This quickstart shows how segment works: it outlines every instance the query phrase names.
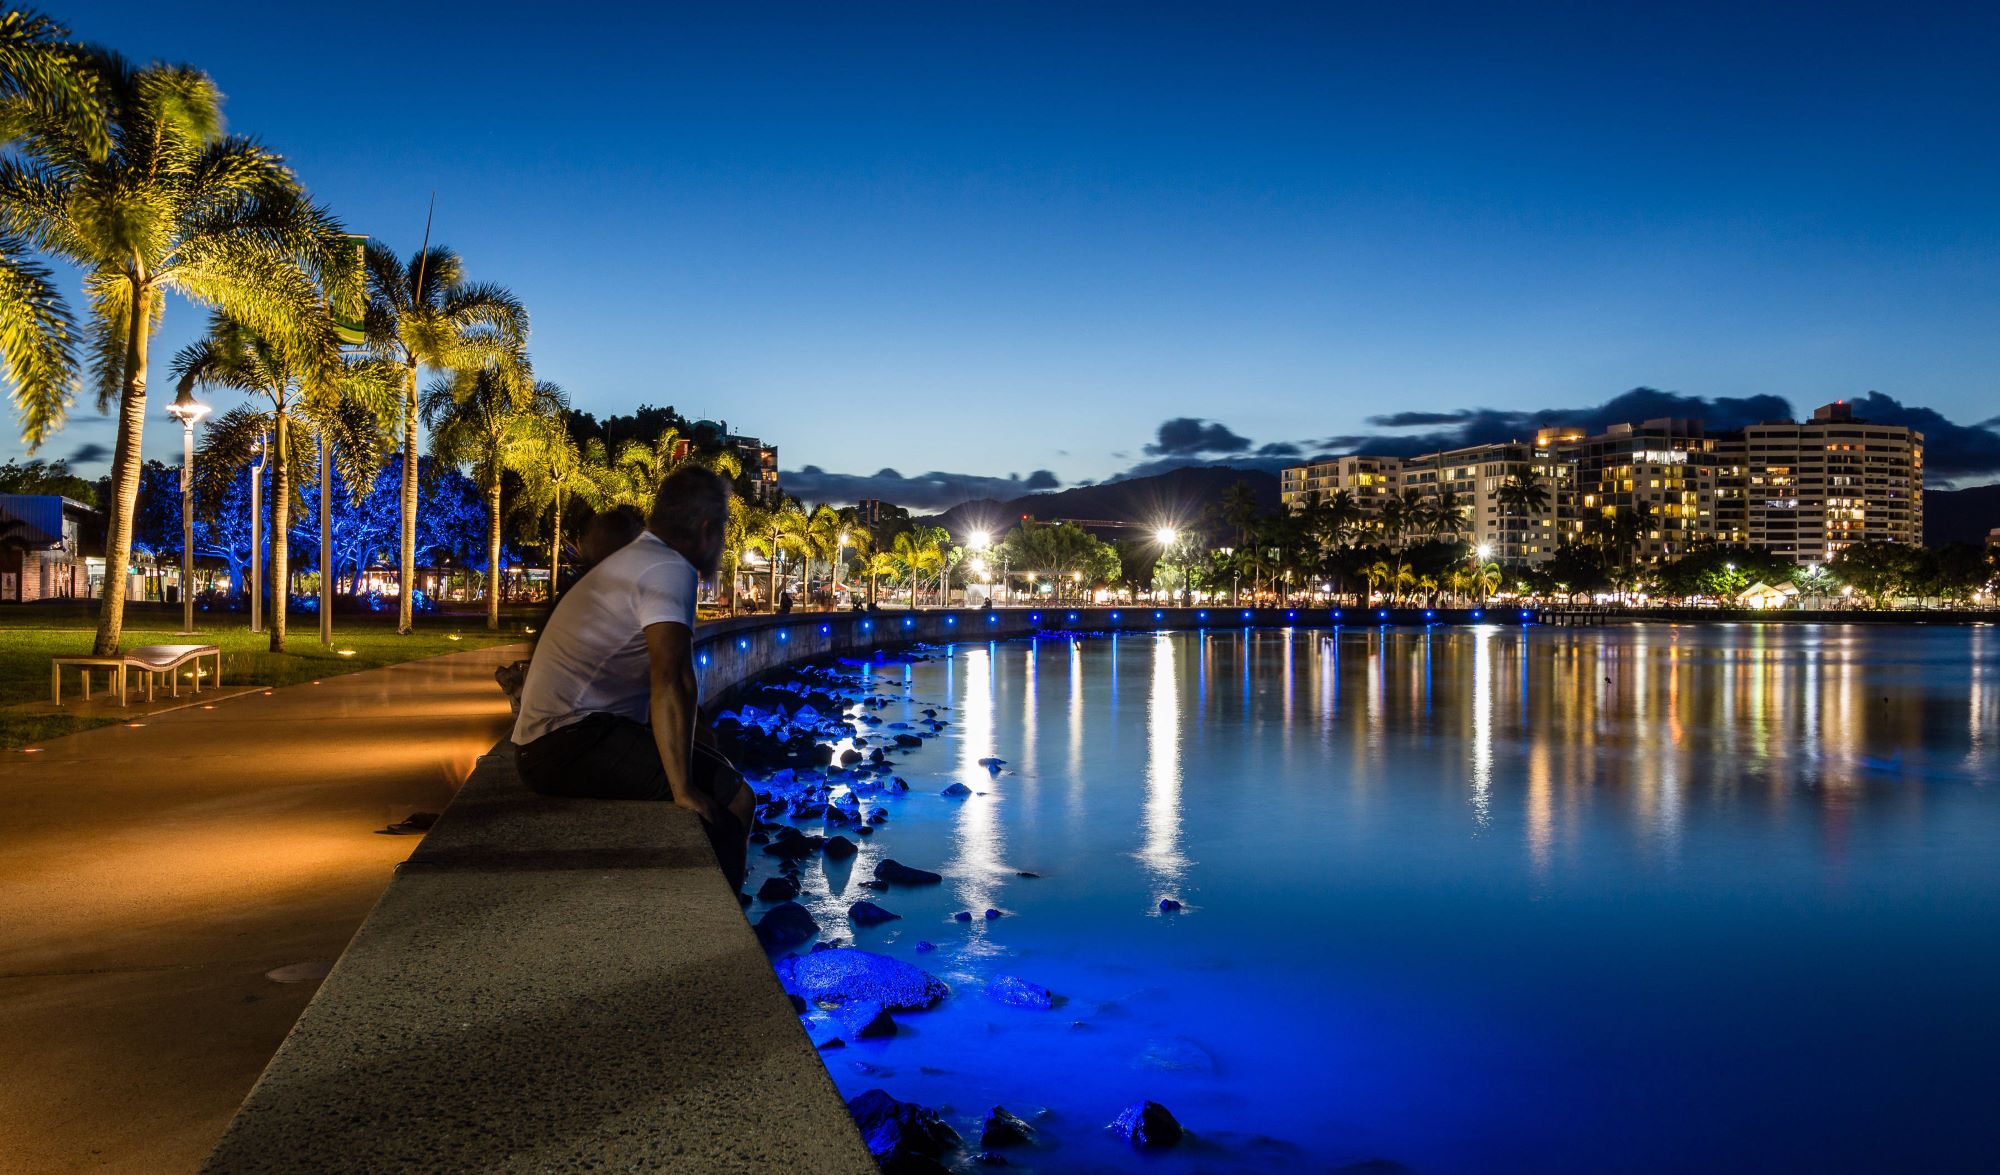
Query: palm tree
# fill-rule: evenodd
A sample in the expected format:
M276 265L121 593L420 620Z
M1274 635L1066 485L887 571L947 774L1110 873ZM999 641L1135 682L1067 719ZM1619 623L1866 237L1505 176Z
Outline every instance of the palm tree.
M522 453L522 442L538 427L533 417L554 415L567 407L561 388L546 381L534 381L524 358L516 362L451 373L434 381L424 392L422 409L425 425L432 430L433 458L452 465L470 464L473 478L486 496L488 512L487 628L497 631L501 574L502 472L511 467L508 457Z
M1469 504L1463 496L1451 489L1441 489L1430 503L1427 519L1429 533L1434 537L1457 538L1464 530Z
M862 572L869 577L869 605L874 605L877 598L877 588L880 577L895 575L900 570L896 557L891 551L878 551L867 554L862 565Z
M761 510L742 496L731 494L724 527L722 563L730 569L728 584L728 602L732 616L738 610L742 554L752 546L755 537L762 529Z
M288 349L223 314L212 315L208 335L180 350L170 368L178 378L178 391L188 391L197 384L230 388L266 400L270 412L259 411L232 430L211 429L204 469L217 469L229 477L250 460L251 442L269 431L272 487L272 513L270 579L272 606L269 647L272 652L284 652L287 632L290 509L297 494L291 480L294 462L306 456L291 431L292 413L317 375L339 366L332 318L320 309L310 350Z
M516 297L499 285L466 282L457 253L441 246L427 248L403 262L386 246L371 240L364 253L368 296L364 319L368 343L377 356L402 367L403 460L399 563L399 633L413 629L418 489L419 368L426 367L458 374L511 362L523 350L528 332L527 313Z
M552 515L549 549L551 597L560 592L560 564L562 559L563 513L568 502L581 501L595 509L605 505L615 494L615 477L602 440L593 437L579 446L569 430L566 413L530 414L510 443L505 465L521 473L528 498L535 509L550 508Z
M782 557L787 550L798 554L803 551L806 516L796 499L784 498L773 508L759 512L758 530L747 542L748 547L765 555L769 561L769 606L776 609L779 592L779 574Z
M1505 521L1526 520L1547 510L1551 499L1549 488L1531 473L1512 477L1503 482L1495 492L1495 498ZM1509 525L1510 533L1523 529Z
M65 420L78 368L73 343L78 330L49 270L33 260L25 231L12 225L12 208L0 209L0 356L22 424L22 437L32 452ZM67 129L61 136L90 160L101 161L110 148L104 90L97 53L69 42L67 28L31 10L0 10L0 103ZM13 145L16 137L9 128L0 128L0 147Z
M827 504L820 504L809 513L802 535L802 545L806 558L805 566L807 575L806 598L810 602L810 576L813 560L818 559L826 565L830 582L834 564L840 558L841 538L848 530L848 521L843 518L840 511Z
M98 66L109 131L108 149L100 152L66 120L19 108L10 122L16 156L0 169L0 222L43 252L77 265L92 312L89 345L100 410L119 405L112 469L104 589L95 646L99 655L115 652L120 642L143 448L150 345L170 292L217 310L282 347L304 344L328 297L344 297L346 243L337 221L306 198L280 157L248 139L221 133L220 94L208 75L186 66L155 65L137 69L107 54ZM61 399L51 412L46 390L31 382L16 394L42 406L28 413L31 437L62 418ZM6 312L15 324L47 318L31 309ZM18 337L5 347L10 355L25 352Z
M909 605L913 610L917 604L917 591L920 577L933 572L942 573L946 562L945 550L949 543L949 533L940 527L915 527L896 536L890 553L896 565L909 576L911 596Z

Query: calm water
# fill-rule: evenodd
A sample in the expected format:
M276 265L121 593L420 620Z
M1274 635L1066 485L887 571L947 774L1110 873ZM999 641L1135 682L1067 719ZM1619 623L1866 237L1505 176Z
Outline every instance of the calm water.
M844 1094L879 1086L902 1098L948 1107L970 1142L987 1106L1048 1110L1044 1147L1014 1160L1039 1171L1315 1170L1376 1156L1442 1172L1973 1171L2000 1160L2000 628L1658 627L1571 631L1513 628L1195 633L957 646L945 660L880 671L915 700L950 704L948 733L904 759L912 790L852 867L811 865L806 898L831 935L922 964L955 984L940 1010L905 1017L903 1035L824 1054ZM1201 1141L1195 1149L1144 1164L1098 1129L1138 1098L1164 1102ZM1067 999L1053 1012L1016 1011L987 1002L978 988L1002 972L1044 983ZM946 873L942 888L874 894L859 885L883 854ZM867 896L905 919L853 935L843 910ZM992 906L1008 916L960 926L950 912ZM960 778L986 794L955 802L934 792ZM994 779L975 760L992 754L1010 762Z

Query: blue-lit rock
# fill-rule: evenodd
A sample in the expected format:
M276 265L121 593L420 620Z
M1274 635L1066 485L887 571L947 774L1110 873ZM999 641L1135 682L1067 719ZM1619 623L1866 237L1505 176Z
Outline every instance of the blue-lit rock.
M838 1003L872 1000L893 1011L913 1011L931 1008L948 996L950 988L940 979L911 964L860 949L845 948L778 960L775 970L785 990L810 1000Z
M1108 1128L1137 1149L1163 1149L1178 1145L1183 1139L1185 1132L1179 1123L1165 1107L1150 1100L1127 1107Z
M948 798L962 798L972 794L972 789L961 782L955 782L942 789L939 794Z
M989 772L996 773L1005 765L1006 760L992 757L977 759L977 765L986 768Z
M894 736L894 743L899 747L906 748L913 748L920 747L923 741L919 736L907 733L899 733Z
M896 1160L906 1158L937 1160L959 1144L961 1138L935 1111L915 1103L900 1102L883 1090L871 1089L849 1101L846 1106L870 1152L888 1171Z
M875 1039L893 1036L897 1033L897 1026L889 1010L876 1001L859 1001L841 1006L836 1014L845 1036L850 1039Z
M999 919L1004 916L1002 911L993 908L989 908L985 910L983 915L986 920L990 921Z
M789 949L805 942L819 932L819 926L806 909L794 901L787 901L769 910L754 926L756 936L766 949L773 951Z
M994 1106L986 1117L982 1125L980 1145L985 1148L1031 1145L1035 1134L1033 1127L1001 1106Z
M952 916L954 920L961 923L968 923L972 921L972 915L970 911L957 911Z
M911 885L938 884L943 880L940 874L903 865L892 859L885 859L877 864L873 875L878 879L892 884Z
M901 916L863 899L852 904L849 909L849 916L854 925L861 927L875 926L894 920L898 920Z
M823 850L826 857L837 860L853 857L858 851L854 842L841 835L835 835L825 842Z
M772 876L763 882L756 895L758 900L776 903L790 901L798 896L800 888L797 882L785 876Z
M1169 913L1180 912L1183 908L1183 904L1175 899L1168 898L1160 900L1158 907L1161 913Z
M998 976L989 982L986 988L987 997L1010 1006L1040 1010L1046 1010L1054 1006L1054 997L1048 988L1014 976Z

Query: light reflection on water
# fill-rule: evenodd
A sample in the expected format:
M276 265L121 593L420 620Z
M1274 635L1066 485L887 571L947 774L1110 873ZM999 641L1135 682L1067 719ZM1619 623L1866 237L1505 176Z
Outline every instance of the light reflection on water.
M1988 1113L2000 1087L1986 1059L2000 1049L2000 798L1994 795L2000 635L1994 628L1727 626L1554 630L1490 628L1191 633L970 645L908 671L915 699L949 702L954 726L897 768L914 786L852 871L865 878L879 855L945 869L948 886L875 895L905 918L857 939L946 975L958 994L889 1043L863 1042L826 1059L846 1094L879 1085L904 1098L956 1107L967 1134L986 1106L1051 1107L1054 1147L1025 1160L1040 1171L1137 1169L1095 1126L1140 1096L1168 1103L1210 1148L1145 1166L1149 1172L1309 1169L1383 1154L1425 1171L1972 1170L1991 1158ZM984 1002L977 982L999 969L1046 983L1068 1000L1053 1013L1021 1013ZM1143 1058L1191 1043L1214 1068L1151 1069ZM867 890L808 894L824 923ZM999 923L949 926L952 908L1008 910ZM988 795L947 802L933 793L959 779ZM1161 895L1188 902L1179 917L1153 911ZM997 779L975 763L988 754L1011 760ZM917 937L939 941L935 956L911 953Z

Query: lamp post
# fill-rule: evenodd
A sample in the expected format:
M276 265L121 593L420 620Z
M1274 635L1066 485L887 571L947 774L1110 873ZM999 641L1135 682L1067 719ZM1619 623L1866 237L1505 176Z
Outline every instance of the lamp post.
M167 413L180 422L183 428L183 466L181 471L183 546L180 590L183 604L183 634L193 634L192 567L193 523L192 512L192 471L194 456L194 426L212 409L194 399L190 385L185 382L180 385L175 402L166 409Z
M262 633L262 544L261 481L266 459L265 438L261 434L253 444L253 459L250 489L251 540L249 597L250 613L250 632Z

